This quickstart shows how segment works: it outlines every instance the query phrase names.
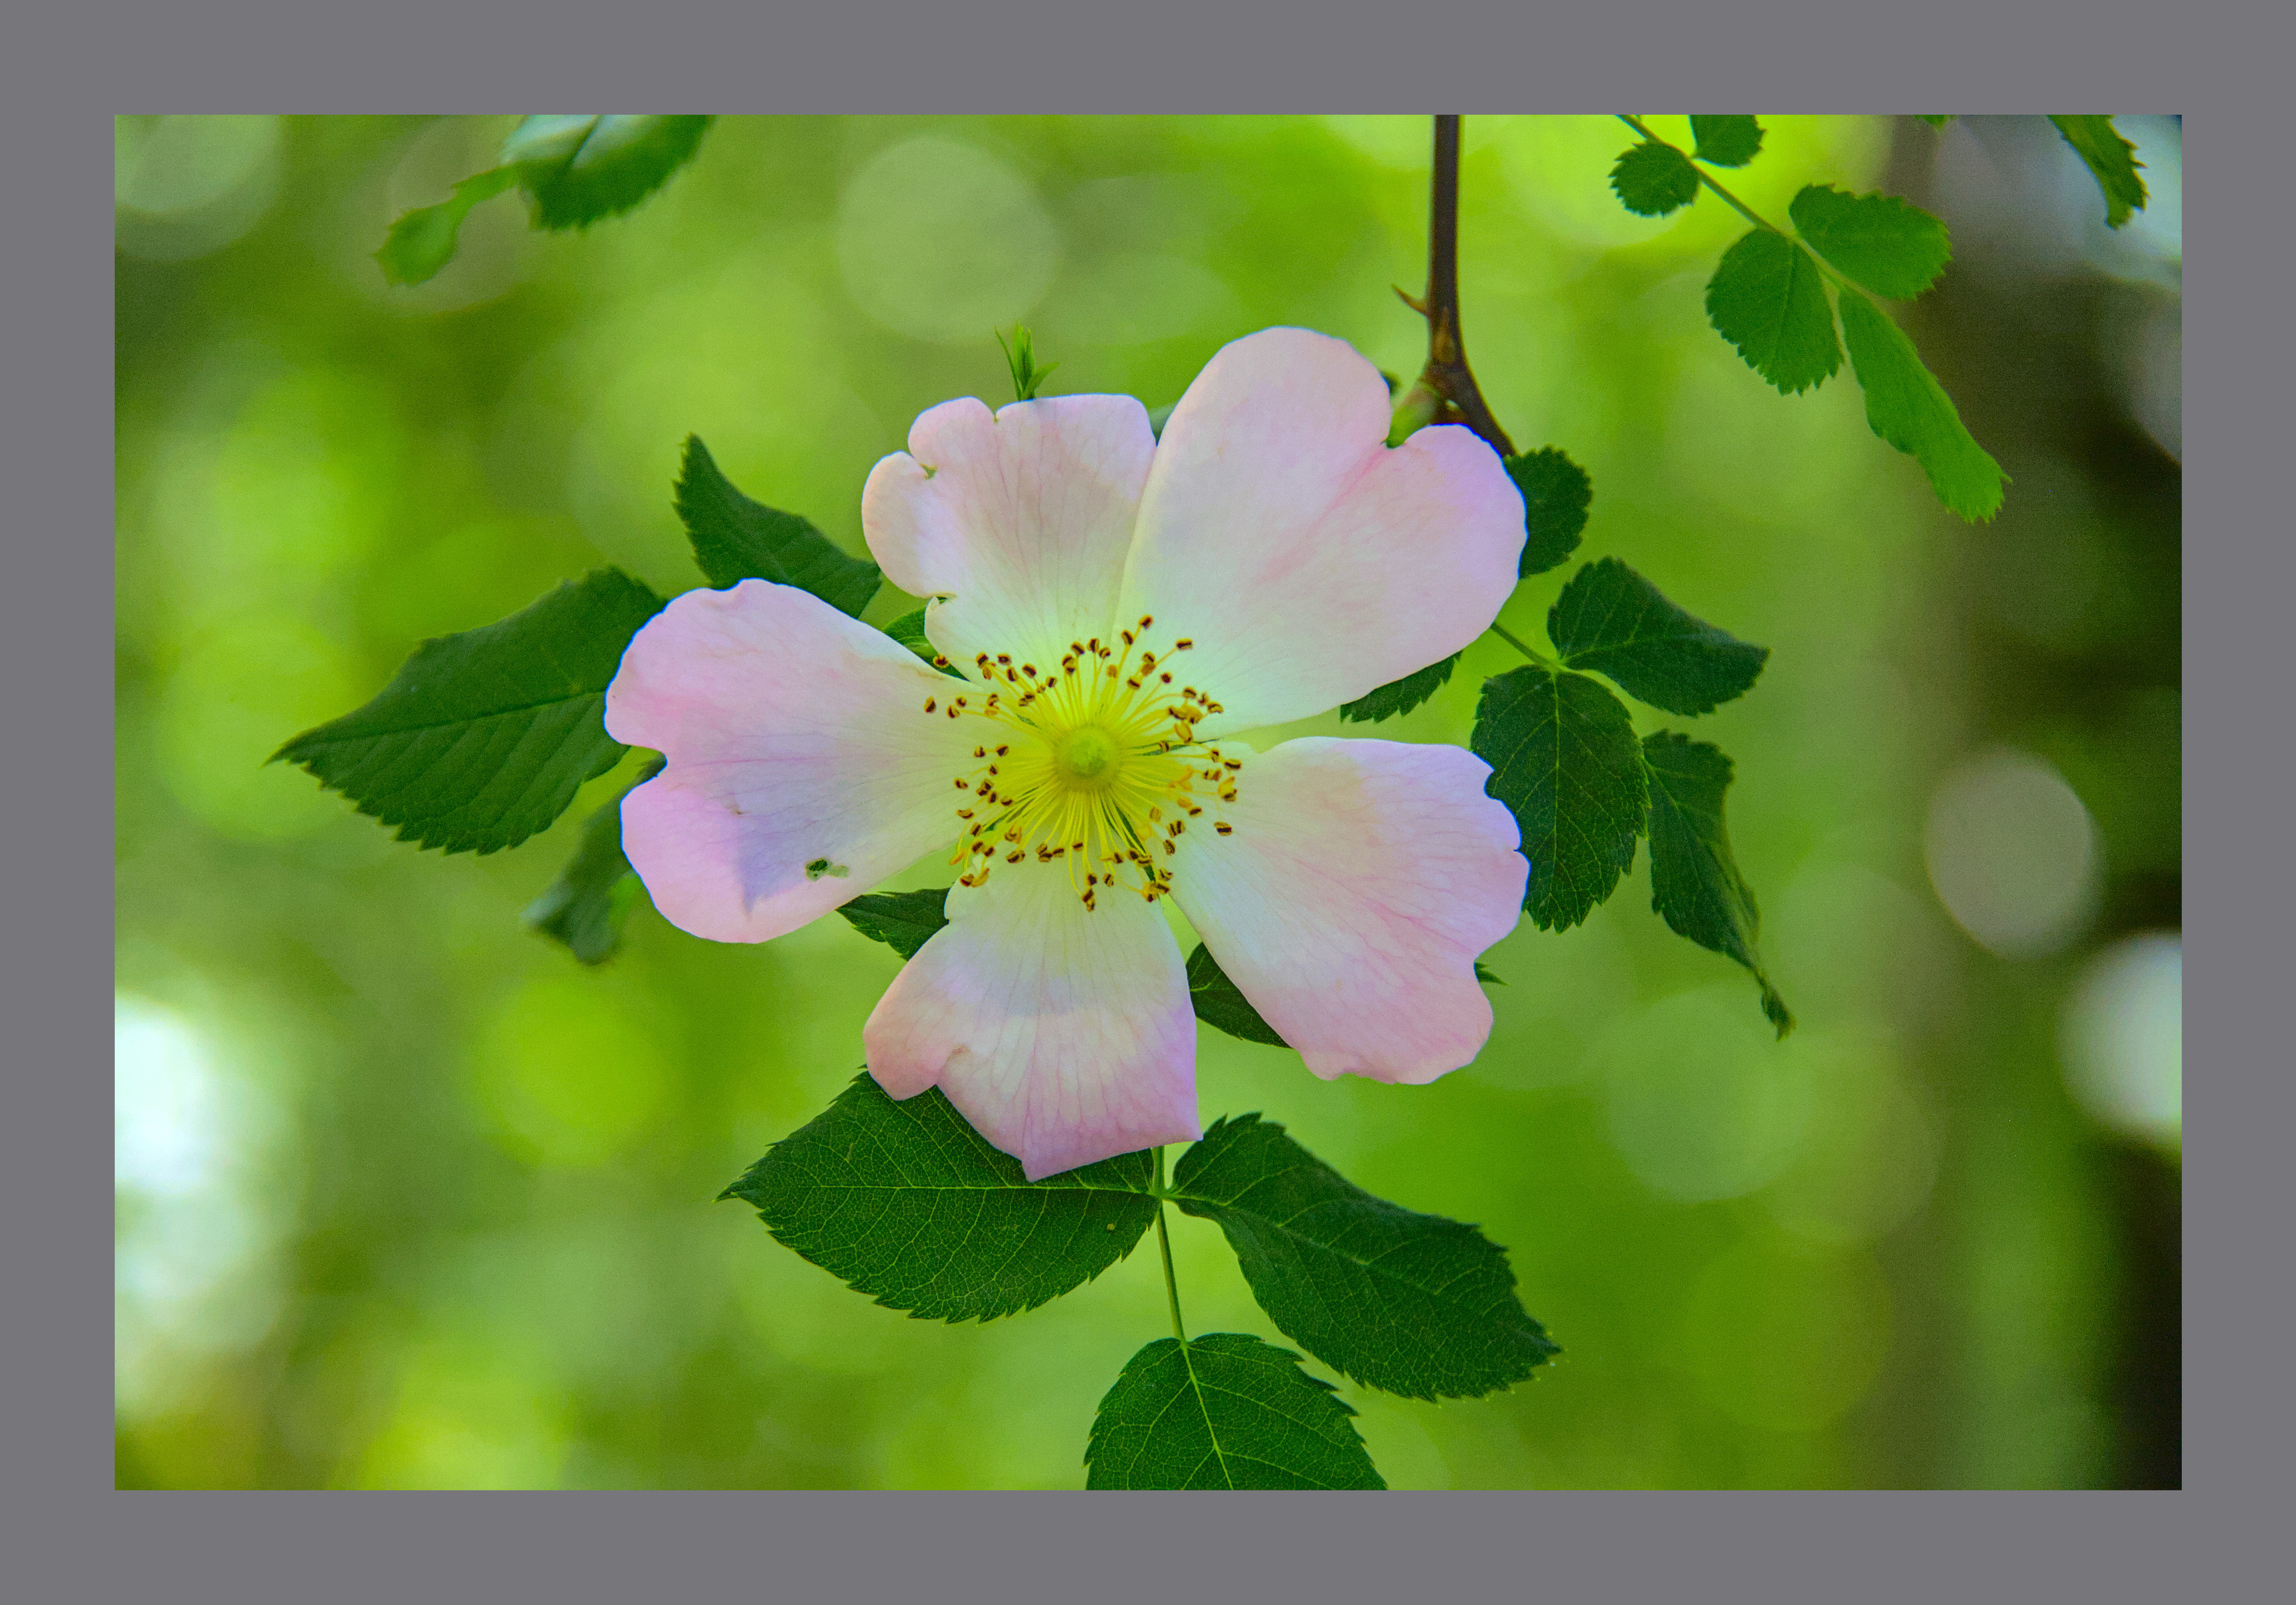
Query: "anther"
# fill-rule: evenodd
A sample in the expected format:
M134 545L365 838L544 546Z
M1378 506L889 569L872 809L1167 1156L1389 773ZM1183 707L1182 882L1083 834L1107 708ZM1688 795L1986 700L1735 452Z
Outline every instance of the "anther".
M1233 834L1233 826L1229 823L1223 821L1216 823L1214 828L1217 833L1223 836Z
M924 701L922 712L930 714L936 710L937 699L930 697Z
M1179 638L1175 644L1176 650L1184 651L1192 649L1193 644L1192 638Z

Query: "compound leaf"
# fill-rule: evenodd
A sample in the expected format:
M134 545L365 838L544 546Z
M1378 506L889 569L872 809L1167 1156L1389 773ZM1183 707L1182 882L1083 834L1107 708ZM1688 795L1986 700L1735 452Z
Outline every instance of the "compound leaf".
M1792 1028L1793 1017L1766 974L1758 953L1759 913L1754 895L1735 864L1725 818L1726 796L1733 777L1733 763L1718 748L1674 733L1660 731L1642 743L1650 787L1650 844L1652 907L1677 934L1738 962L1752 974L1760 989L1761 1006L1781 1038Z
M1519 564L1519 576L1525 577L1551 569L1564 561L1578 546L1588 518L1592 496L1591 478L1560 448L1550 447L1504 460L1504 465L1525 500L1526 541Z
M1548 612L1548 636L1570 667L1601 672L1644 703L1679 714L1697 716L1741 695L1751 686L1768 657L1768 649L1747 643L1691 615L1666 598L1646 579L1613 556L1586 565L1569 583Z
M1100 1404L1086 1451L1087 1489L1384 1489L1351 1420L1355 1412L1325 1383L1303 1371L1297 1355L1246 1334L1211 1332L1187 1341L1158 1339L1134 1355Z
M1705 303L1711 324L1737 348L1744 361L1783 393L1793 394L1819 384L1839 369L1841 352L1820 274L1809 254L1794 242L1767 229L1754 228L1726 250L1706 290Z
M575 852L554 882L523 912L522 921L528 928L567 947L579 962L588 966L602 963L618 951L627 914L644 891L622 850L620 823L620 796L595 810L584 823ZM649 762L622 796L660 772L667 761L658 757Z
M2079 155L2098 184L2106 201L2108 225L2117 230L2125 225L2132 211L2144 209L2149 200L2133 144L2114 127L2110 116L2051 116L2049 120Z
M1894 299L1911 299L1929 289L1951 258L1949 233L1942 220L1900 198L1879 192L1851 194L1827 185L1807 185L1796 195L1789 212L1802 239L1843 274L1877 294Z
M1609 177L1611 186L1628 210L1646 217L1663 216L1695 200L1700 185L1697 171L1680 150L1659 141L1645 141L1629 148L1619 157Z
M686 527L697 564L713 588L724 589L751 577L801 588L857 618L877 592L882 576L876 564L847 555L805 518L760 504L731 486L699 437L688 437L676 490L676 508Z
M1529 867L1524 908L1540 929L1562 929L1576 925L1611 894L1633 861L1636 839L1644 827L1648 802L1641 755L1628 710L1608 689L1586 676L1528 665L1486 680L1469 746L1493 768L1485 789L1514 814Z
M1448 680L1461 656L1456 653L1406 677L1376 688L1359 700L1341 705L1338 714L1344 722L1377 722L1412 711L1433 695Z
M517 169L518 180L535 201L537 225L552 230L577 228L628 210L654 192L693 156L712 119L707 116L528 116L504 142L500 160Z
M1690 119L1694 138L1694 157L1717 166L1734 168L1745 166L1759 151L1765 133L1753 115L1709 116L1693 115Z
M1845 293L1841 303L1844 337L1856 373L1864 389L1868 424L1875 434L1920 462L1941 503L1967 521L1989 520L2000 508L2006 478L1999 465L1971 436L1952 401L1926 367L1908 338L1885 313L1861 294Z

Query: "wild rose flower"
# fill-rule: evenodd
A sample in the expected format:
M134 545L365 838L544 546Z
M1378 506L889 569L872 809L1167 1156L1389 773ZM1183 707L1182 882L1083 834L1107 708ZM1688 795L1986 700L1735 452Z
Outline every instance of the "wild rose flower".
M935 1086L1033 1179L1136 1149L1197 1137L1193 1021L1181 952L1159 903L1172 897L1231 979L1316 1074L1424 1084L1473 1059L1493 1020L1473 962L1515 925L1528 872L1510 812L1483 791L1488 766L1456 747L1303 737L1258 752L1233 734L1321 713L1459 651L1489 626L1515 583L1525 510L1498 458L1464 427L1431 427L1389 448L1389 391L1374 367L1338 339L1277 327L1218 352L1173 410L1160 443L1136 398L1083 394L989 407L966 397L929 409L865 482L864 535L889 579L930 602L924 629L963 683L802 590L758 580L681 595L635 635L608 693L605 725L616 740L664 753L667 768L623 800L624 851L665 917L699 937L754 943L788 933L954 840L946 925L906 964L864 1027L868 1069L897 1100Z

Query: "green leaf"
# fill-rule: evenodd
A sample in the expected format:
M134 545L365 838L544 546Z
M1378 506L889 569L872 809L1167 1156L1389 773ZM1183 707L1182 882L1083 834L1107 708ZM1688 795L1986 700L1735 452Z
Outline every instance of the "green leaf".
M1808 185L1791 202L1790 214L1803 240L1846 275L1878 294L1895 299L1912 299L1928 290L1951 258L1948 226L1938 217L1900 198L1879 192L1851 194L1827 185Z
M1936 128L1941 129L1947 127L1954 119L1954 114L1918 114L1918 119Z
M1744 361L1783 393L1793 394L1819 384L1839 369L1841 354L1820 273L1807 251L1793 242L1767 229L1757 228L1741 238L1726 252L1706 290L1705 305L1712 325L1736 347Z
M1186 970L1192 1003L1197 1017L1227 1034L1249 1041L1278 1047L1289 1046L1224 972L1206 946L1200 942L1189 959Z
M885 626L884 632L923 659L953 677L964 677L934 647L923 628L924 609L921 607Z
M865 1071L822 1115L775 1145L721 1195L752 1204L775 1239L879 1303L923 1319L983 1321L1034 1308L1087 1282L1129 1253L1155 1216L1152 1155L1140 1151L1029 1183L1019 1161L988 1144L937 1088L896 1102Z
M1474 972L1479 982L1488 985L1506 985L1504 979L1492 971L1479 960L1474 966Z
M2110 116L2052 116L2048 119L2083 160L2098 184L2107 204L2108 226L2117 229L2124 225L2132 211L2144 209L2149 200L2133 144L2115 129Z
M1736 961L1752 974L1760 988L1761 1006L1781 1039L1793 1028L1793 1017L1764 971L1758 952L1759 914L1754 894L1736 866L1725 820L1725 798L1733 777L1733 763L1718 747L1673 733L1661 731L1645 739L1642 748L1649 779L1652 907L1677 933Z
M453 258L458 247L459 228L473 206L512 186L518 181L518 169L504 165L466 178L455 184L447 201L405 213L391 225L383 245L373 253L388 283L402 287L430 280Z
M577 228L628 210L654 192L693 156L712 119L707 116L528 116L505 141L500 160L517 168L519 181L535 201L537 225L552 230Z
M1562 563L1578 546L1588 518L1592 496L1591 478L1562 450L1552 446L1504 460L1504 465L1525 500L1526 541L1519 564L1519 575L1525 577L1548 570Z
M1183 1343L1169 1338L1152 1342L1132 1357L1099 1405L1086 1452L1088 1489L1384 1489L1352 1421L1353 1409L1337 1397L1331 1385L1303 1372L1298 1355L1244 1333L1210 1333Z
M1181 1210L1220 1224L1259 1304L1280 1330L1316 1358L1359 1382L1402 1396L1430 1399L1485 1395L1526 1379L1557 1349L1518 1301L1505 1253L1469 1224L1402 1208L1357 1188L1292 1141L1280 1125L1250 1115L1218 1121L1181 1156L1173 1172L1172 1190Z
M1610 184L1626 209L1638 215L1652 217L1665 215L1695 200L1700 185L1697 171L1680 150L1659 141L1645 141L1631 147L1620 156L1610 175Z
M726 479L700 438L689 436L676 490L676 507L686 527L699 568L713 588L724 589L752 577L803 589L856 618L876 594L882 576L875 564L846 554L803 517L762 505L742 494Z
M2001 506L2006 478L1997 463L1971 436L1954 405L1898 325L1864 295L1844 294L1841 302L1844 337L1858 380L1864 389L1868 422L1875 435L1919 460L1941 503L1966 520L1989 520Z
M1601 672L1644 703L1678 714L1696 716L1743 694L1753 684L1769 655L1768 649L1747 643L1691 615L1664 597L1652 584L1614 556L1584 566L1566 586L1547 614L1548 635L1570 667Z
M1409 712L1426 701L1448 680L1461 655L1456 653L1401 679L1374 689L1360 699L1342 705L1339 710L1341 719L1351 722L1375 722Z
M1759 151L1765 133L1754 116L1693 116L1690 118L1694 138L1696 158L1719 167L1734 168L1745 166Z
M1628 710L1608 689L1585 676L1528 665L1485 681L1470 748L1493 767L1485 790L1513 812L1530 867L1523 906L1541 929L1563 929L1577 924L1610 895L1632 864L1636 839L1644 827L1647 800L1641 756Z
M632 785L612 801L599 807L584 823L574 854L554 882L523 912L522 921L528 928L569 948L578 961L586 965L601 964L619 949L626 917L644 891L623 852L621 843L620 798L661 772L667 760L658 757L649 761Z
M625 750L602 726L604 694L631 635L664 604L646 585L610 567L562 585L521 611L488 626L423 643L376 697L362 708L291 739L273 756L299 764L357 806L418 846L485 854L515 846L558 818L583 782L610 769Z
M1029 401L1036 398L1039 388L1061 364L1057 362L1039 366L1037 362L1031 332L1025 324L1016 323L1009 343L1003 332L994 331L1007 360L1017 401Z
M944 907L947 888L895 893L870 893L857 897L840 906L838 911L860 934L894 947L905 960L913 957L930 938L947 923Z

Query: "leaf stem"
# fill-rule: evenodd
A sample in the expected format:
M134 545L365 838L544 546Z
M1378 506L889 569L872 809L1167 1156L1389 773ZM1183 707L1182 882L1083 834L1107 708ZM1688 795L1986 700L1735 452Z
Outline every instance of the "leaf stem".
M1513 445L1484 399L1465 356L1460 315L1457 259L1459 163L1462 119L1457 115L1435 116L1431 196L1429 266L1424 299L1416 302L1398 290L1398 294L1428 320L1430 353L1418 384L1443 402L1436 422L1463 422L1504 458L1515 455Z
M1535 664L1553 673L1561 673L1561 666L1554 659L1540 652L1496 622L1490 627L1491 632L1515 647Z
M1155 1149L1156 1223L1170 1316L1175 1338L1185 1347L1188 1340L1183 1324L1177 1289L1177 1283L1166 1222L1164 1159L1162 1146Z
M1800 236L1792 231L1781 230L1748 207L1714 178L1688 154L1683 153L1701 184L1761 229L1800 242ZM1834 284L1838 291L1849 292L1855 287L1816 252L1809 252L1810 260L1821 274ZM1667 145L1679 152L1679 148L1651 133L1639 119L1627 114L1613 114L1651 143Z

